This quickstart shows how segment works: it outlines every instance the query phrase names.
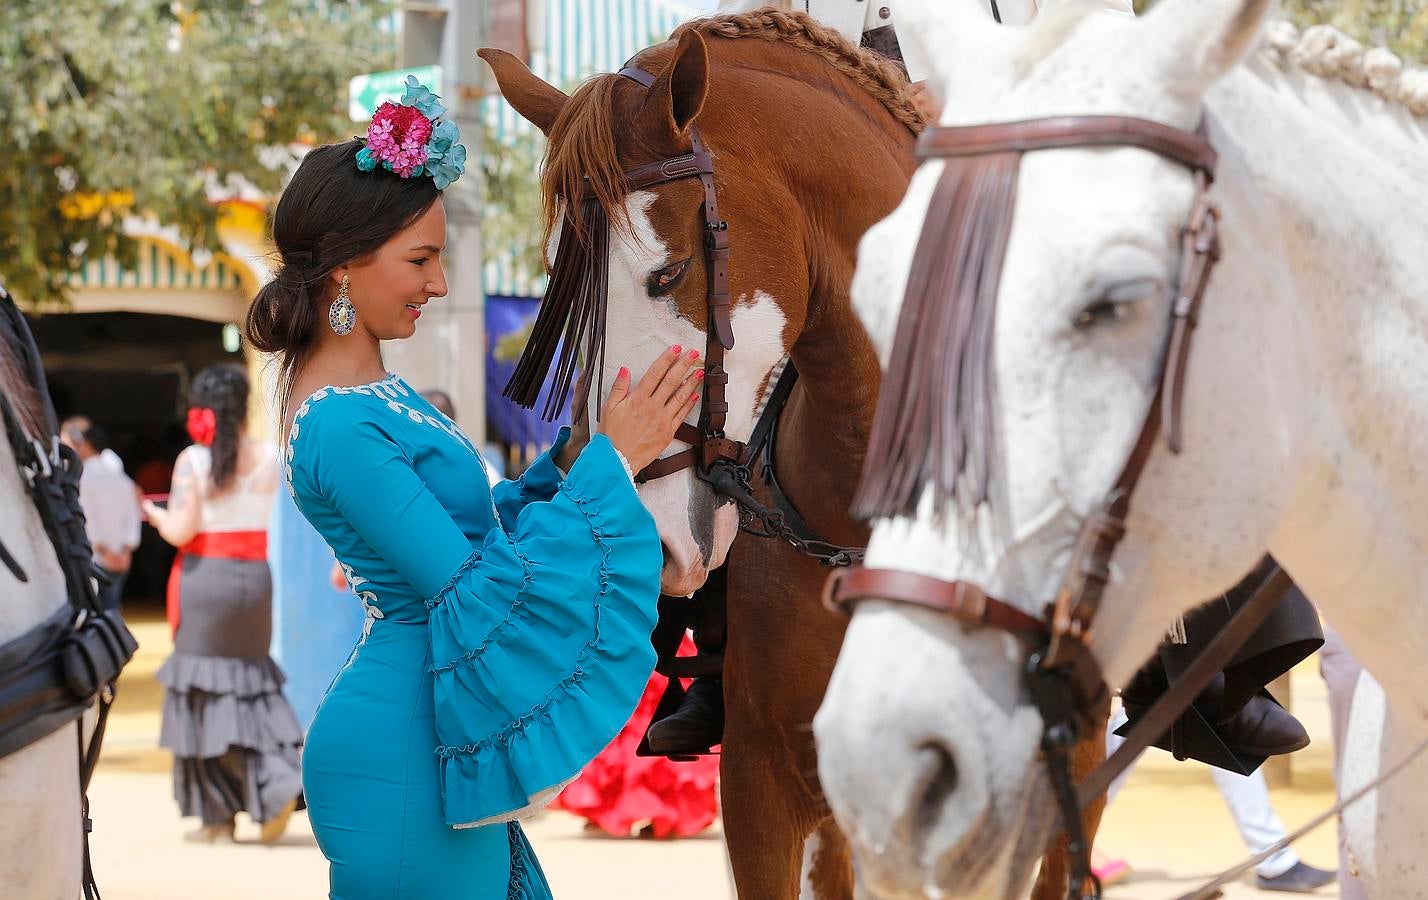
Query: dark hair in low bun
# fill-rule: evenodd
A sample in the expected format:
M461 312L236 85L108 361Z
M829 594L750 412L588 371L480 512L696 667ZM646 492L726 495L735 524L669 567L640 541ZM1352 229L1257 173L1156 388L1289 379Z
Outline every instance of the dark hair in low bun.
M220 364L207 367L196 376L189 390L190 407L212 409L215 420L214 437L210 448L212 460L211 475L214 487L221 491L231 484L235 476L243 425L246 420L250 388L248 378L242 369L231 365Z
M282 262L273 279L261 288L249 308L244 328L248 342L258 350L281 355L277 392L284 415L293 378L308 358L326 318L330 275L337 267L370 254L422 216L441 194L430 177L401 178L381 169L366 173L357 168L356 155L364 144L353 140L312 149L303 159L279 201L273 219L273 239Z

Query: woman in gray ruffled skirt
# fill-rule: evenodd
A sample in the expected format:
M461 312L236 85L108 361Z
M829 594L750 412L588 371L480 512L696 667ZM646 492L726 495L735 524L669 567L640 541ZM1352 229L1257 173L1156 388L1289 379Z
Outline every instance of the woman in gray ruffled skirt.
M160 743L174 754L175 796L183 816L199 816L202 826L189 837L203 842L232 838L240 810L261 824L264 842L277 841L300 802L300 748L303 733L281 690L284 675L269 654L272 625L272 583L266 557L266 526L280 478L274 448L245 434L249 384L243 371L230 366L213 366L199 374L190 391L189 433L195 442L178 456L167 509L146 503L145 511L163 538L180 549L169 583L169 620L175 631L175 652L157 673L166 690Z

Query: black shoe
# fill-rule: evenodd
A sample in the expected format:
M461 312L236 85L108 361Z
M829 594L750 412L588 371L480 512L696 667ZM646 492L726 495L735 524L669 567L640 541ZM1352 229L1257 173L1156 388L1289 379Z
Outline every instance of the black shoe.
M1271 756L1291 753L1307 747L1311 741L1307 732L1297 719L1263 691L1249 700L1240 712L1216 729L1230 749L1238 754L1257 756Z
M693 681L679 707L670 715L652 725L647 732L649 750L654 754L664 756L677 756L702 754L721 741L724 722L724 711L721 679L701 678Z
M1282 874L1272 878L1257 876L1256 880L1258 889L1265 891L1309 893L1337 881L1337 872L1314 868L1301 861Z

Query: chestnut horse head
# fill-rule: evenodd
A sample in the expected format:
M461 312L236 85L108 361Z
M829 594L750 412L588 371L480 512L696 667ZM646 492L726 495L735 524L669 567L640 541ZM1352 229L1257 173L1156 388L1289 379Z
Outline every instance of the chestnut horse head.
M549 258L554 261L562 241L593 241L589 252L608 256L604 315L591 318L604 332L586 347L599 347L587 409L594 411L622 365L639 374L672 344L704 352L709 324L704 185L695 177L630 190L626 172L691 153L696 135L711 157L719 218L727 222L729 319L734 339L722 362L728 378L723 432L732 442L748 440L772 371L790 355L806 378L855 396L876 392L878 363L846 296L861 235L899 197L911 170L910 144L923 121L895 64L848 44L838 33L801 14L767 11L697 20L681 27L668 42L643 51L628 64L653 76L649 86L614 74L586 80L570 97L541 80L510 54L484 49L503 94L516 110L546 133L550 141L542 176ZM663 588L669 594L690 594L722 563L738 530L738 512L688 468L641 485L642 498L656 519L666 553ZM609 228L604 249L579 216L565 214L567 199L594 197ZM676 440L669 453L689 446Z

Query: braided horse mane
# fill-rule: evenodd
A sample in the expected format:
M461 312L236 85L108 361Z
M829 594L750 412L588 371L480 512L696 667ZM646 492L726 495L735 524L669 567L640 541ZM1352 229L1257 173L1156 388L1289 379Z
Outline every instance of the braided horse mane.
M1397 105L1416 117L1428 117L1428 69L1410 67L1399 57L1384 47L1366 47L1355 39L1328 25L1314 26L1301 31L1289 21L1275 20L1268 25L1261 48L1271 63L1283 70L1295 69L1329 80L1339 81L1351 87L1370 92L1390 105Z
M761 11L697 19L680 26L670 37L674 41L689 30L702 35L734 39L752 37L793 46L819 56L882 103L895 118L902 122L914 133L920 133L926 124L926 119L914 100L905 71L891 59L853 44L839 32L802 13L768 9Z
M552 126L541 178L546 246L550 248L552 235L561 218L565 197L580 197L587 188L604 208L613 228L620 229L628 224L623 219L623 200L626 190L623 168L616 152L617 125L612 97L620 78L612 73L587 78L574 92ZM917 106L904 70L886 57L853 44L840 33L803 13L768 9L755 12L719 15L687 22L672 32L671 44L687 32L728 39L757 39L789 46L818 56L881 103L893 117L917 135L926 126L926 118ZM578 217L566 215L564 222L580 240L589 239Z

